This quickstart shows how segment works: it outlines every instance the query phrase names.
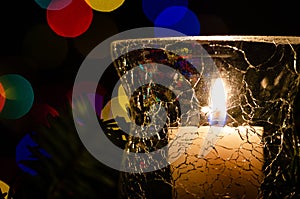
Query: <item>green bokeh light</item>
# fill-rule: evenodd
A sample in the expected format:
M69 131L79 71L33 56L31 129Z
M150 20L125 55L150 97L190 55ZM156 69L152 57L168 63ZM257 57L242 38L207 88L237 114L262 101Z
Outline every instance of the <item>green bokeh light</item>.
M0 81L3 86L5 92L6 100L5 104L1 113L0 112L0 116L1 118L10 119L16 119L20 118L29 112L33 104L34 98L34 93L31 84L23 77L17 74L7 74L9 75L4 75L0 77Z

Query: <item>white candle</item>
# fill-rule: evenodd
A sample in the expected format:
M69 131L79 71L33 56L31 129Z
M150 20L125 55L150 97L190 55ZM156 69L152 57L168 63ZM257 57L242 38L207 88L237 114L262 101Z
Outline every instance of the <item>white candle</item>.
M236 128L227 126L223 127L216 127L222 129L213 129L209 126L203 126L199 128L181 127L181 131L186 131L182 134L185 142L189 142L190 147L184 150L184 154L171 164L172 177L174 180L174 195L181 199L202 198L200 197L209 198L257 198L258 190L263 178L262 168L263 164L263 145L261 142L261 137L263 133L263 127L240 126ZM183 152L183 143L177 143L177 146L172 145L169 151L169 157L174 158L179 152ZM217 130L219 134L214 141L216 143L207 143L207 133ZM170 142L174 139L180 139L177 134L179 128L170 128L169 133ZM202 154L199 158L199 149L201 149ZM202 146L206 146L205 150Z

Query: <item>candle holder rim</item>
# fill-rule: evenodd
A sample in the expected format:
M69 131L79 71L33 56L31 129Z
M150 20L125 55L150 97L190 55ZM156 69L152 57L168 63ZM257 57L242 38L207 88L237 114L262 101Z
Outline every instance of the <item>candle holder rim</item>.
M161 41L174 41L178 40L183 41L194 41L205 42L220 41L249 42L261 42L265 43L286 44L300 44L300 36L277 36L273 35L269 36L261 35L210 35L206 36L185 36L163 37L141 38L136 38L124 39L116 40L112 42L112 45L119 44L117 43L144 41L154 40Z

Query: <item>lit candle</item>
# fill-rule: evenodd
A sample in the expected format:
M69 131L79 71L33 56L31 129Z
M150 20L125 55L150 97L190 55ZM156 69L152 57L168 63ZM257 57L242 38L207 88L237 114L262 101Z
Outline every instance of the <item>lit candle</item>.
M254 126L248 126L230 127L225 125L226 117L226 97L225 86L221 79L217 79L212 85L210 94L209 121L210 126L169 128L169 140L178 139L178 130L185 133L180 133L184 138L185 143L178 143L170 148L169 153L170 160L174 158L181 152L182 155L176 161L171 164L172 177L174 181L174 198L186 199L195 198L257 198L260 185L263 179L263 174L262 170L263 162L263 145L261 141L263 131L263 127ZM189 147L184 149L188 142ZM208 112L208 107L204 109Z

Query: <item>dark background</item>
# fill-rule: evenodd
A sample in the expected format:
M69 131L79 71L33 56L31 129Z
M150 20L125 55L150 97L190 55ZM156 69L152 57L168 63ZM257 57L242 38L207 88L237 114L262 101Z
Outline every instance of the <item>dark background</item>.
M45 67L38 65L33 67L24 56L26 49L24 46L24 40L28 32L35 26L40 24L47 25L46 16L46 10L42 9L32 0L3 0L0 4L0 25L1 29L0 44L0 75L15 73L22 75L31 82L35 95L35 101L32 110L22 118L14 120L9 120L0 118L0 179L8 183L13 179L17 169L15 162L15 148L19 140L27 133L32 131L37 125L46 124L46 116L50 109L40 104L45 104L57 110L67 102L67 94L72 87L73 82L78 69L86 54L80 52L74 46L78 38L62 38L67 44L68 48L67 54L63 61L60 65L53 67ZM199 35L267 35L300 36L300 25L299 6L296 5L296 1L287 0L278 2L274 1L251 0L245 1L190 0L189 7L199 18L201 30ZM102 41L112 35L129 29L141 27L153 26L153 24L145 17L143 13L141 0L126 0L124 4L116 10L110 13L101 13L94 10L94 18L105 19L110 19L105 23L112 23L112 29L107 29L107 25L93 25L89 33L100 31L102 34L97 38L88 36L91 34L83 34L79 38L84 40L90 44L85 51L87 52ZM299 112L299 104L296 100L296 122L300 121Z

